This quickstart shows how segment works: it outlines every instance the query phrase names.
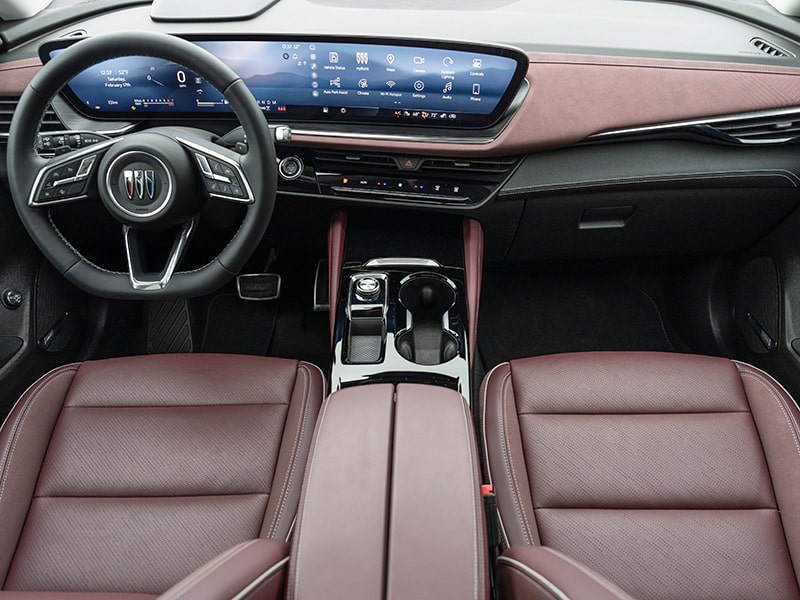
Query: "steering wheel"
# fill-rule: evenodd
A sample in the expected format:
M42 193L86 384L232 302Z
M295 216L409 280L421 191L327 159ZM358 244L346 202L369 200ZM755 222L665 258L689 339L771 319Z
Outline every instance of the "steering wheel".
M194 44L166 34L129 32L96 36L74 44L45 65L33 79L21 98L12 120L7 149L7 162L10 191L22 222L41 251L66 278L85 291L99 296L128 299L157 299L202 295L216 290L239 272L265 233L275 203L277 175L275 149L265 116L244 82L219 59ZM225 97L242 126L249 148L244 156L214 143L212 133L194 128L158 127L108 140L46 160L36 153L37 134L47 106L66 83L84 70L103 61L120 56L146 56L173 61L202 76ZM52 205L87 200L100 203L122 226L128 273L109 271L83 257L60 232L49 216ZM247 208L240 228L219 255L203 267L189 272L178 269L194 232L198 214L205 199L242 203ZM148 272L143 231L166 231L177 230L166 264L160 272Z

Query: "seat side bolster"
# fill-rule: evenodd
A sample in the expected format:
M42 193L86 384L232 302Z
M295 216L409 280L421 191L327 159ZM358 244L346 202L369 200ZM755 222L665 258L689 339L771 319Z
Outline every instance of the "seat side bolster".
M621 589L586 567L550 548L544 547L514 547L505 551L497 562L497 573L500 596L505 600L634 600Z
M185 598L196 600L228 600L232 598L239 600L276 600L283 597L290 547L288 543L267 539L258 539L244 542L227 550L193 572L160 596L158 600L177 600Z
M539 545L540 541L535 519L518 418L511 375L511 367L507 362L494 368L485 378L480 396L485 463L489 483L493 484L501 517L502 534L506 545Z
M266 511L260 536L288 541L297 511L303 476L308 457L315 424L326 392L326 385L324 376L319 368L312 364L300 362L297 368L297 375L288 412L268 505Z
M0 521L0 584L4 584L9 572L48 446L68 392L79 367L75 365L67 365L50 372L41 378L24 393L11 412L0 430L0 513L3 517Z
M790 555L796 576L800 576L800 513L797 509L800 504L800 485L796 476L800 468L800 412L794 400L782 386L766 373L750 365L736 362L755 424L761 441L772 482Z

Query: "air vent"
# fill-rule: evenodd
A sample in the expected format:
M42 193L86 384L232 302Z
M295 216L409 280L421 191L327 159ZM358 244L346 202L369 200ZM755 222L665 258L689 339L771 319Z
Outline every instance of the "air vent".
M438 171L448 171L480 173L488 173L499 174L508 172L516 163L518 159L449 159L431 158L422 160L419 170L423 172Z
M334 169L341 168L342 165L346 165L363 167L367 166L372 167L387 167L396 168L397 164L394 158L390 156L355 152L350 153L346 152L334 152L323 151L314 153L319 169L325 169L329 168Z
M10 129L11 120L20 98L14 97L0 98L0 140L4 141ZM64 130L64 126L53 111L52 107L48 107L45 113L44 119L41 126L41 131L59 131Z
M751 44L764 53L773 57L780 58L786 58L795 57L794 54L762 38L756 37L751 39Z
M788 113L777 116L747 117L719 121L707 126L716 130L724 135L744 143L776 143L792 141L800 137L800 113Z
M423 157L411 155L391 155L328 150L315 152L315 166L318 174L354 175L404 179L404 183L411 181L427 182L432 185L443 182L464 185L468 183L480 185L494 185L503 181L518 163L518 158L465 158Z

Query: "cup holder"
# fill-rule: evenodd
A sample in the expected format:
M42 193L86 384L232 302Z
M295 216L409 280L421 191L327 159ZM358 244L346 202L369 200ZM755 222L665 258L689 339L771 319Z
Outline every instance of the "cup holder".
M455 302L456 296L455 284L447 278L431 273L417 273L406 278L400 288L398 301L408 312L406 329L399 333L395 341L398 353L411 362L422 365L438 365L449 361L458 355L458 339L449 329L449 321L448 312Z

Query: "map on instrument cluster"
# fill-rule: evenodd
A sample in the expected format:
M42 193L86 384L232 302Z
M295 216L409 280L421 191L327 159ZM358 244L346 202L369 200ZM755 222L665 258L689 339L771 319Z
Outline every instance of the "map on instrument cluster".
M337 42L228 40L194 42L229 65L248 86L264 112L300 118L327 119L436 122L443 124L483 124L508 98L509 87L518 72L520 59L506 55L433 47L401 46ZM231 112L227 100L201 76L173 62L141 56L115 58L101 63L76 76L68 85L72 100L88 113L137 114L160 116ZM52 50L52 56L63 50Z

